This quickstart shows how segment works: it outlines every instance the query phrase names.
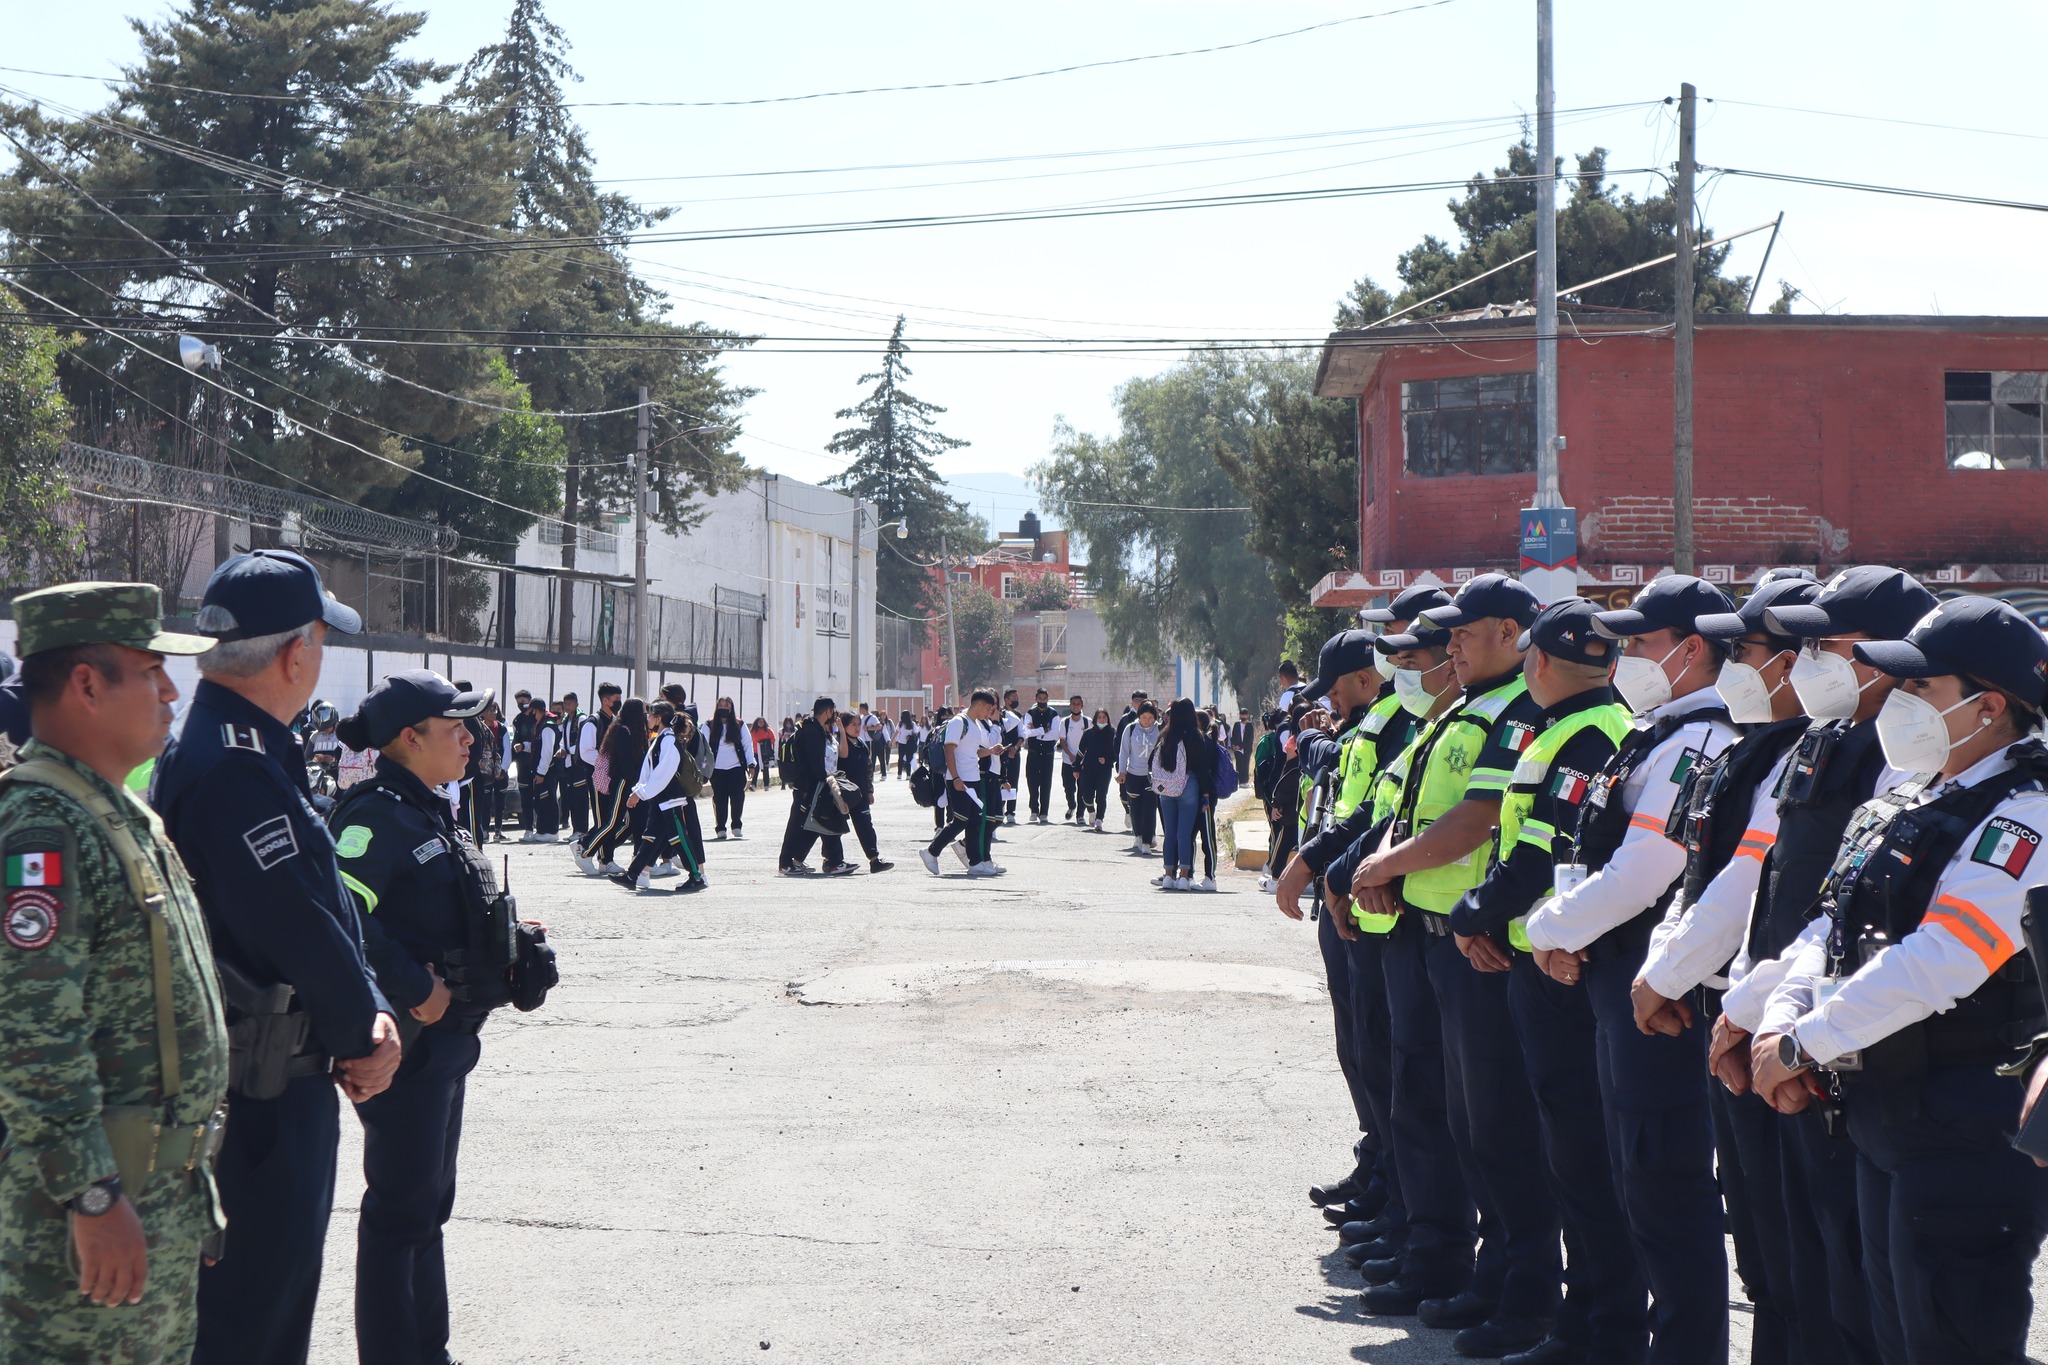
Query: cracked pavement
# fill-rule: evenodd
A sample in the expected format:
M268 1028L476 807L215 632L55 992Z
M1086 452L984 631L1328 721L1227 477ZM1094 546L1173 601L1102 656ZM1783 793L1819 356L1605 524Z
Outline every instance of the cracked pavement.
M543 1012L494 1018L469 1087L460 1182L447 1248L456 1358L477 1362L1163 1362L1366 1361L1389 1365L1455 1360L1448 1336L1406 1320L1370 1320L1305 1187L1341 1172L1354 1126L1332 1051L1313 926L1283 920L1249 874L1223 870L1216 895L1162 893L1147 885L1158 864L1126 854L1127 840L1059 825L1005 829L996 855L1011 871L996 883L925 874L913 851L931 827L901 781L881 784L876 820L893 872L797 881L772 875L787 799L779 789L750 797L747 840L710 844L707 894L635 896L577 874L564 847L505 845L523 915L547 922L564 980ZM313 1356L318 1365L352 1363L353 1213L360 1196L360 1129L348 1113ZM839 970L908 984L873 1004L802 1004L803 992Z

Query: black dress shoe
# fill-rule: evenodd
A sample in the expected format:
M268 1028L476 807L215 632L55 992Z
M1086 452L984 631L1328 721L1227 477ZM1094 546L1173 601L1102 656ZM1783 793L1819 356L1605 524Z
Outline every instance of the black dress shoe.
M1586 1365L1591 1359L1589 1348L1551 1336L1529 1349L1504 1357L1502 1365Z
M1312 1203L1324 1207L1343 1204L1364 1194L1365 1184L1358 1171L1354 1170L1339 1181L1312 1186L1309 1195Z
M1362 1280L1368 1286L1384 1285L1399 1278L1402 1263L1399 1255L1365 1261L1357 1267Z
M1498 1359L1530 1348L1545 1340L1552 1323L1551 1318L1527 1316L1498 1316L1458 1332L1453 1341L1453 1348L1462 1356L1481 1359Z
M1360 1305L1365 1314L1377 1316L1415 1316L1422 1301L1433 1297L1432 1287L1417 1281L1397 1276L1394 1280L1368 1286L1360 1295Z
M1342 1247L1341 1252L1347 1263L1355 1267L1370 1261L1390 1259L1399 1259L1407 1237L1403 1234L1393 1234L1370 1241Z
M1486 1321L1494 1313L1495 1303L1474 1291L1467 1290L1453 1296L1427 1299L1418 1306L1417 1317L1427 1326L1442 1329L1460 1329L1474 1327Z
M1341 1245L1348 1246L1364 1242L1375 1241L1389 1232L1378 1220L1370 1220L1345 1223L1337 1229Z
M1325 1205L1322 1211L1326 1221L1335 1226L1340 1226L1344 1223L1366 1221L1373 1217L1377 1211L1362 1207L1355 1198L1348 1198L1342 1202Z

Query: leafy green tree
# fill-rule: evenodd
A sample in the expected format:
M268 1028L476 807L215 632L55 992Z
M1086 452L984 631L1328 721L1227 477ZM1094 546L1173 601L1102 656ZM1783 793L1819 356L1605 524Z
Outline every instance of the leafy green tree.
M1010 682L1014 644L1012 628L1013 607L979 584L955 585L953 592L953 634L957 636L960 654L959 671L960 686L967 692L978 686L989 686L1000 692ZM942 642L942 655L947 652Z
M77 541L59 513L67 489L55 466L60 446L70 433L71 412L57 385L56 370L63 343L52 329L32 325L13 294L0 288L0 506L7 508L0 520L0 591L11 593L69 575L74 561Z
M1057 427L1051 458L1031 470L1050 507L1090 548L1088 571L1112 646L1124 657L1162 668L1175 651L1216 655L1233 690L1249 697L1278 658L1281 604L1269 566L1247 544L1244 513L1178 510L1237 506L1240 498L1223 466L1224 458L1248 458L1258 417L1260 384L1255 364L1238 353L1200 350L1161 375L1130 380L1117 390L1119 432L1106 438Z
M875 505L878 526L903 521L909 534L877 559L877 603L905 617L924 618L936 614L941 604L941 584L927 567L939 558L942 534L952 555L980 552L988 542L987 526L947 493L932 461L942 452L965 447L969 442L939 433L934 420L947 409L909 394L902 384L912 374L905 361L904 318L899 315L877 371L862 375L858 382L874 385L860 402L834 415L855 424L835 434L825 449L851 459L845 470L824 481Z
M1337 327L1361 327L1470 279L1475 281L1408 316L1412 318L1530 300L1534 290L1534 260L1525 261L1478 281L1474 277L1534 249L1538 184L1525 178L1537 174L1535 151L1526 137L1508 149L1507 165L1469 180L1463 196L1447 204L1458 238L1456 246L1431 233L1398 258L1396 271L1403 288L1391 295L1368 276L1360 278L1340 302L1335 319ZM1576 158L1577 174L1559 179L1571 190L1556 214L1559 286L1569 288L1675 251L1675 199L1669 191L1640 200L1606 184L1606 150L1598 147ZM1654 266L1567 297L1565 304L1669 312L1672 307L1672 270ZM1743 311L1751 279L1721 275L1727 248L1699 251L1695 273L1696 307L1703 311Z
M447 446L435 446L423 452L422 471L457 488L430 483L422 496L433 519L461 526L481 556L509 560L510 548L533 519L525 512L479 503L455 490L487 484L518 507L551 515L559 509L564 449L562 430L553 420L535 414L528 394L502 356L493 356L490 361L515 411L501 414L494 423Z
M1060 611L1068 608L1072 601L1071 583L1065 574L1050 570L1040 571L1027 570L1013 576L1012 586L1013 598L1020 609L1035 611Z
M1253 406L1247 440L1241 446L1218 441L1214 456L1253 513L1247 546L1271 564L1274 584L1283 604L1290 609L1306 606L1311 590L1324 575L1351 565L1357 536L1356 499L1358 472L1354 408L1350 404L1321 399L1314 394L1314 358L1305 352L1285 352L1247 362Z

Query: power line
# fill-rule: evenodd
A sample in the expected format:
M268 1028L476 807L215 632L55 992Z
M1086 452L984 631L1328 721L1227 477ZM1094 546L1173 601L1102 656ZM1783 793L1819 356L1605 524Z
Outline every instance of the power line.
M1725 167L1707 167L1702 168L1722 175L1738 176L1775 182L1980 206L2016 209L2035 212L2048 212L2048 203L1842 180L1786 173L1781 173Z
M705 101L562 101L564 108L724 108L782 104L865 95L986 87L1084 71L1239 50L1336 27L1441 7L1457 0L1422 0L1399 8L1359 14L1253 38L1202 47L1085 62L1041 70L969 80L829 90L793 95ZM243 93L148 80L130 75L120 79L0 66L0 70L58 78L88 80L116 86L124 83L183 92L271 102L313 103L313 95ZM357 102L413 105L417 107L455 107L468 102L448 101L416 104L406 99L362 95L354 97Z
M2048 141L2048 134L1950 124L1796 106L1788 106L1726 98L1702 97L1703 102L1770 111L1919 128L1933 130L2040 141Z

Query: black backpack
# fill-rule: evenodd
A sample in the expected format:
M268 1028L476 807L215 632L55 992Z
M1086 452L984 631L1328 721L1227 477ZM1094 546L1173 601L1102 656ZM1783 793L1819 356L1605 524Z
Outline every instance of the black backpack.
M909 777L910 790L914 800L920 807L931 808L937 805L943 784L927 763L921 760Z

